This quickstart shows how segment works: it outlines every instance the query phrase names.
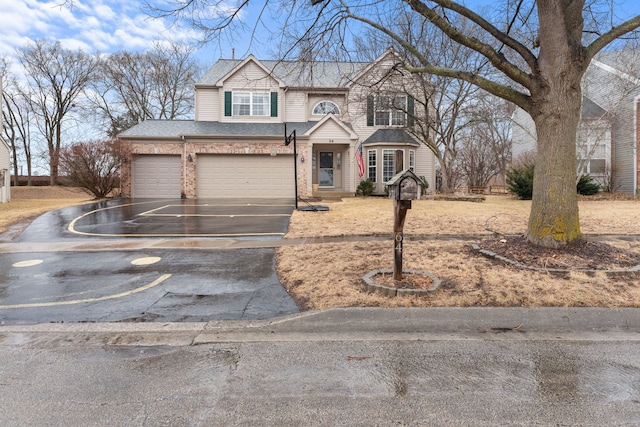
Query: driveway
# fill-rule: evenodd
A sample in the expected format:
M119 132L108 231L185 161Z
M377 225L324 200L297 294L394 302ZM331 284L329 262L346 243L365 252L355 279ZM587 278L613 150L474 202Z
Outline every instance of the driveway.
M53 211L39 217L15 240L19 242L56 240L83 237L117 238L138 237L187 238L210 237L241 238L281 238L286 232L291 214L294 208L294 201L289 199L164 199L160 200L142 199L119 199L110 201L84 205Z
M1 247L0 262L0 324L26 324L54 322L156 321L161 322L264 319L298 312L296 304L282 287L275 272L275 249L267 244L269 239L280 239L286 231L293 206L285 200L117 200L63 209L47 213L38 218L10 243ZM243 239L245 249L229 249L198 245L196 240ZM91 243L104 239L143 242L127 248L126 242L118 242L109 249L100 249L100 245ZM87 241L73 250L54 251L55 242ZM154 241L176 239L175 248L154 248Z

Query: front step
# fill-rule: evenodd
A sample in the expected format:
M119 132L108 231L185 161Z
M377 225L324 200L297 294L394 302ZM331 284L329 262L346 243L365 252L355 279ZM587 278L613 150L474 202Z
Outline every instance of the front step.
M355 193L353 192L341 191L319 190L312 193L312 197L317 198L324 201L333 200L340 200L343 198L350 198L355 197Z

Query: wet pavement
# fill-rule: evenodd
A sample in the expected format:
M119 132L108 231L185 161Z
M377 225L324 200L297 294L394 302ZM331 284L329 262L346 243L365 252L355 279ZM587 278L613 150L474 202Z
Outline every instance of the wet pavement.
M280 285L275 270L275 248L264 243L280 240L285 231L294 205L284 200L247 200L214 201L190 200L120 200L90 204L53 211L39 217L11 241L0 244L0 325L57 322L185 322L220 320L262 319L299 312L295 303ZM230 241L255 242L242 248L229 250Z
M597 426L640 425L640 317L638 310L574 309L427 308L423 309L346 309L307 313L267 321L215 322L196 324L106 324L33 326L0 328L0 357L4 362L0 377L0 424L10 426L35 425L114 425L379 426L547 426L556 425Z
M161 237L168 238L194 237L199 238L218 237L249 238L281 238L286 232L291 214L294 208L293 200L283 199L222 199L218 200L198 199L153 200L143 199L118 199L108 201L77 206L49 212L34 220L14 241L19 242L43 242L92 237L97 238Z

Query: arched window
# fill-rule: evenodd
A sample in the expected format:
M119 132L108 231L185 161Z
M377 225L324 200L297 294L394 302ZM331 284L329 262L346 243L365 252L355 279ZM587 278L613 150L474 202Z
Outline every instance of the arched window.
M323 115L331 113L338 115L340 114L340 110L336 104L330 101L320 101L314 108L312 114L315 115Z

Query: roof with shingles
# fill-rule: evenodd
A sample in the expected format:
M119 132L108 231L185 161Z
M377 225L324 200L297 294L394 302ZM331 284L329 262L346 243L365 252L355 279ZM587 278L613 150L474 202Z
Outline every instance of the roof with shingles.
M119 134L119 137L130 138L179 138L183 136L226 136L230 135L237 136L274 136L281 135L284 137L284 123L241 123L185 120L146 120ZM318 122L296 122L294 123L287 123L287 132L289 133L296 129L297 135L302 135Z
M364 69L371 63L365 62L297 61L265 60L259 60L253 59L262 65L285 84L290 87L344 88ZM238 60L220 59L196 82L196 86L216 85L223 78L228 75L231 71L245 60Z
M407 143L418 146L420 144L408 133L402 129L398 129L390 128L388 129L380 129L375 132L363 142L363 145L378 143Z
M606 115L606 111L592 100L586 97L583 97L581 116L583 118L597 118L595 119L601 118Z

